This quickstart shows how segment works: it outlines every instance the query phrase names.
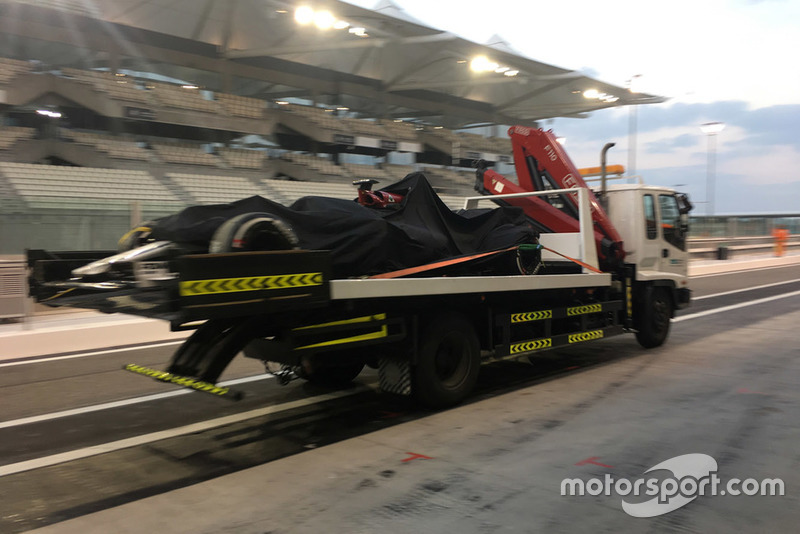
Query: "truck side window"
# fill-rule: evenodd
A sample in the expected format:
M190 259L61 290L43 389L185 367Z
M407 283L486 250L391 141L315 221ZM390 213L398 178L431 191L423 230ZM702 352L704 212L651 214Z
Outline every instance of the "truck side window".
M646 225L646 234L648 239L655 239L657 236L657 223L653 195L647 194L644 197L644 213Z
M667 242L684 251L686 238L681 229L680 212L676 197L673 195L659 195L659 203L661 214L662 229L664 238Z

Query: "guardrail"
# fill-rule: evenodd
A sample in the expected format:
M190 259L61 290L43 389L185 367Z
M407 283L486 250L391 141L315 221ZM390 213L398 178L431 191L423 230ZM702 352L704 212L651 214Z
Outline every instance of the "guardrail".
M756 236L754 237L720 238L690 238L688 242L690 257L694 259L727 259L735 255L743 255L773 252L775 244L774 238L770 236ZM786 251L800 250L800 234L795 234L790 236L784 247Z

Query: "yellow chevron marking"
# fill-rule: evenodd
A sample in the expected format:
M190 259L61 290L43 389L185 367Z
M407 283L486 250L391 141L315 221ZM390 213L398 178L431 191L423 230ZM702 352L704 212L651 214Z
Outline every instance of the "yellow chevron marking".
M580 342L603 338L604 334L603 330L595 330L593 331L584 332L582 333L572 334L568 336L568 341L570 344Z
M323 277L321 272L303 273L261 276L181 281L179 290L181 296L191 296L264 290L282 289L323 285Z
M511 315L511 324L526 322L548 319L552 319L552 310L541 310L539 311L530 312L524 313L516 313Z
M547 348L552 346L552 338L542 338L544 339L533 340L516 344L512 344L510 347L510 354L514 354Z
M590 304L592 305L587 305L567 308L567 316L572 316L591 313L602 312L602 304Z

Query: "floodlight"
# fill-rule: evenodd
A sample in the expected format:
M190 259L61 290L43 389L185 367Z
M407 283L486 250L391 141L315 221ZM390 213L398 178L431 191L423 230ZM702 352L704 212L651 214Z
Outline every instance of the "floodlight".
M295 11L294 17L296 22L302 25L307 25L314 21L314 11L311 7L307 6L299 6Z
M328 11L316 11L313 16L316 27L322 30L330 29L336 21L335 17Z

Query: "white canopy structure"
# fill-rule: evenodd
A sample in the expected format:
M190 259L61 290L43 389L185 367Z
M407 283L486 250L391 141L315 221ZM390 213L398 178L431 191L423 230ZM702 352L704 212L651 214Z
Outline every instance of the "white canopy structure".
M411 118L452 128L500 124L530 124L552 117L583 116L592 111L615 106L662 102L664 98L638 93L593 79L581 73L529 59L514 51L498 37L482 45L428 26L410 17L390 0L384 0L371 10L334 0L309 3L287 0L29 0L0 2L0 45L10 50L22 43L42 62L84 68L129 68L184 80L209 89L274 100L297 98L348 109L362 117Z

